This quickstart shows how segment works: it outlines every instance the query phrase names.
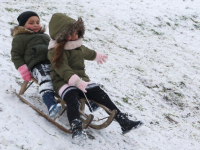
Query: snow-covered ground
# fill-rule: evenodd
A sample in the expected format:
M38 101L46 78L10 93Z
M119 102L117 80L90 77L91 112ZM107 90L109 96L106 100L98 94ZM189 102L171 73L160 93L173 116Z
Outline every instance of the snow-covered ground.
M200 150L200 34L200 0L102 0L76 0L68 1L62 0L58 1L54 0L0 0L0 80L0 150L16 150L20 149L33 150L67 150L71 149L76 150L82 149L93 150L120 150L124 149L129 150ZM130 132L124 135L121 134L120 126L115 122L105 129L100 130L96 130L89 128L85 131L90 135L86 143L78 144L72 144L71 135L65 133L54 126L17 98L13 93L14 89L18 92L23 81L11 61L10 53L12 38L10 35L10 28L17 24L17 16L22 12L28 10L32 10L38 13L41 19L41 23L46 25L48 34L48 23L52 15L57 12L65 13L74 18L81 16L85 22L86 30L84 44L90 48L108 55L109 59L105 64L99 66L94 62L86 62L87 67L86 70L92 81L102 84L104 89L115 103L123 112L127 112L132 120L143 120L144 126L139 129ZM33 84L23 96L47 115L47 111L37 91L37 85ZM56 121L69 128L68 122L66 114ZM101 117L104 112L100 109L94 116Z

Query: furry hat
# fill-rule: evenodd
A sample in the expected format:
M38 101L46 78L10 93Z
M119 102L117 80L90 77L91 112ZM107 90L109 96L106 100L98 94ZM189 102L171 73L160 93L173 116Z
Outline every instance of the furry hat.
M55 13L52 17L49 24L49 31L50 35L53 40L56 40L57 43L59 43L66 40L66 37L70 35L76 30L77 30L79 37L79 38L83 38L85 30L84 22L83 22L82 18L79 17L78 20L76 20L70 17L65 14L59 13Z

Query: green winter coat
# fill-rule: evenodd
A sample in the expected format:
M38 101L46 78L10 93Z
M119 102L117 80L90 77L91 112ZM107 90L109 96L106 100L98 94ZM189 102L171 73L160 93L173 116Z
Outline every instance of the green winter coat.
M85 71L85 67L84 60L94 60L96 56L96 52L82 45L79 46L74 49L70 50L64 50L63 55L63 62L60 66L59 68L56 68L52 61L55 54L55 49L51 48L48 53L48 57L51 63L51 72L50 72L54 87L54 89L57 93L61 87L65 84L68 84L68 82L72 75L76 74L77 75L85 81L90 81L89 77L86 75ZM63 14L57 13L53 15L51 20L49 24L49 32L52 39L60 40L61 42L63 37L66 37L66 34L70 34L69 27L73 28L73 25L79 22L80 27L81 25L80 20L76 21L73 19ZM84 28L79 28L76 30L83 30L79 33L84 33ZM82 36L84 35L80 35L80 37ZM55 46L56 45L52 46L55 47ZM70 25L73 24L72 26ZM62 36L57 36L60 35Z
M30 70L37 64L43 62L49 62L48 57L47 59L48 46L50 39L48 35L46 34L44 34L45 29L38 32L39 33L34 33L33 31L29 30L24 27L20 26L17 26L12 29L11 30L11 34L13 37L11 53L11 58L14 64L16 69L25 64L28 66L29 70Z

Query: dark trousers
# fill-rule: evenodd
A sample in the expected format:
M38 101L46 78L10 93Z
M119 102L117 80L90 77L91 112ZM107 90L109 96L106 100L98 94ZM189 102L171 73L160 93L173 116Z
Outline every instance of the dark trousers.
M85 97L82 91L77 88L72 88L74 89L68 90L66 93L65 91L63 96L62 94L62 96L67 105L67 111L68 119L71 126L71 122L75 119L80 119L79 108L80 108L80 104L79 100L82 98L86 98ZM88 99L93 100L95 102L97 102L105 106L111 110L117 110L119 114L120 111L116 106L111 100L107 94L98 86L94 86L94 87L87 89L87 93L85 93Z

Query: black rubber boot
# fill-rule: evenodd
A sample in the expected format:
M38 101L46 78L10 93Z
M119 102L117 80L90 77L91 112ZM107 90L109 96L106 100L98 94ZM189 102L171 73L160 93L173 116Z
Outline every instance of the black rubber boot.
M125 134L129 132L130 130L139 128L142 124L143 126L143 122L139 121L133 121L128 119L128 115L124 113L120 113L122 112L118 113L118 114L115 119L116 119L116 120L120 125L123 132L121 133Z
M72 132L72 138L75 139L79 139L80 137L80 141L82 139L86 139L87 137L87 135L85 131L83 131L82 127L82 123L80 119L77 119L73 120L71 124Z

